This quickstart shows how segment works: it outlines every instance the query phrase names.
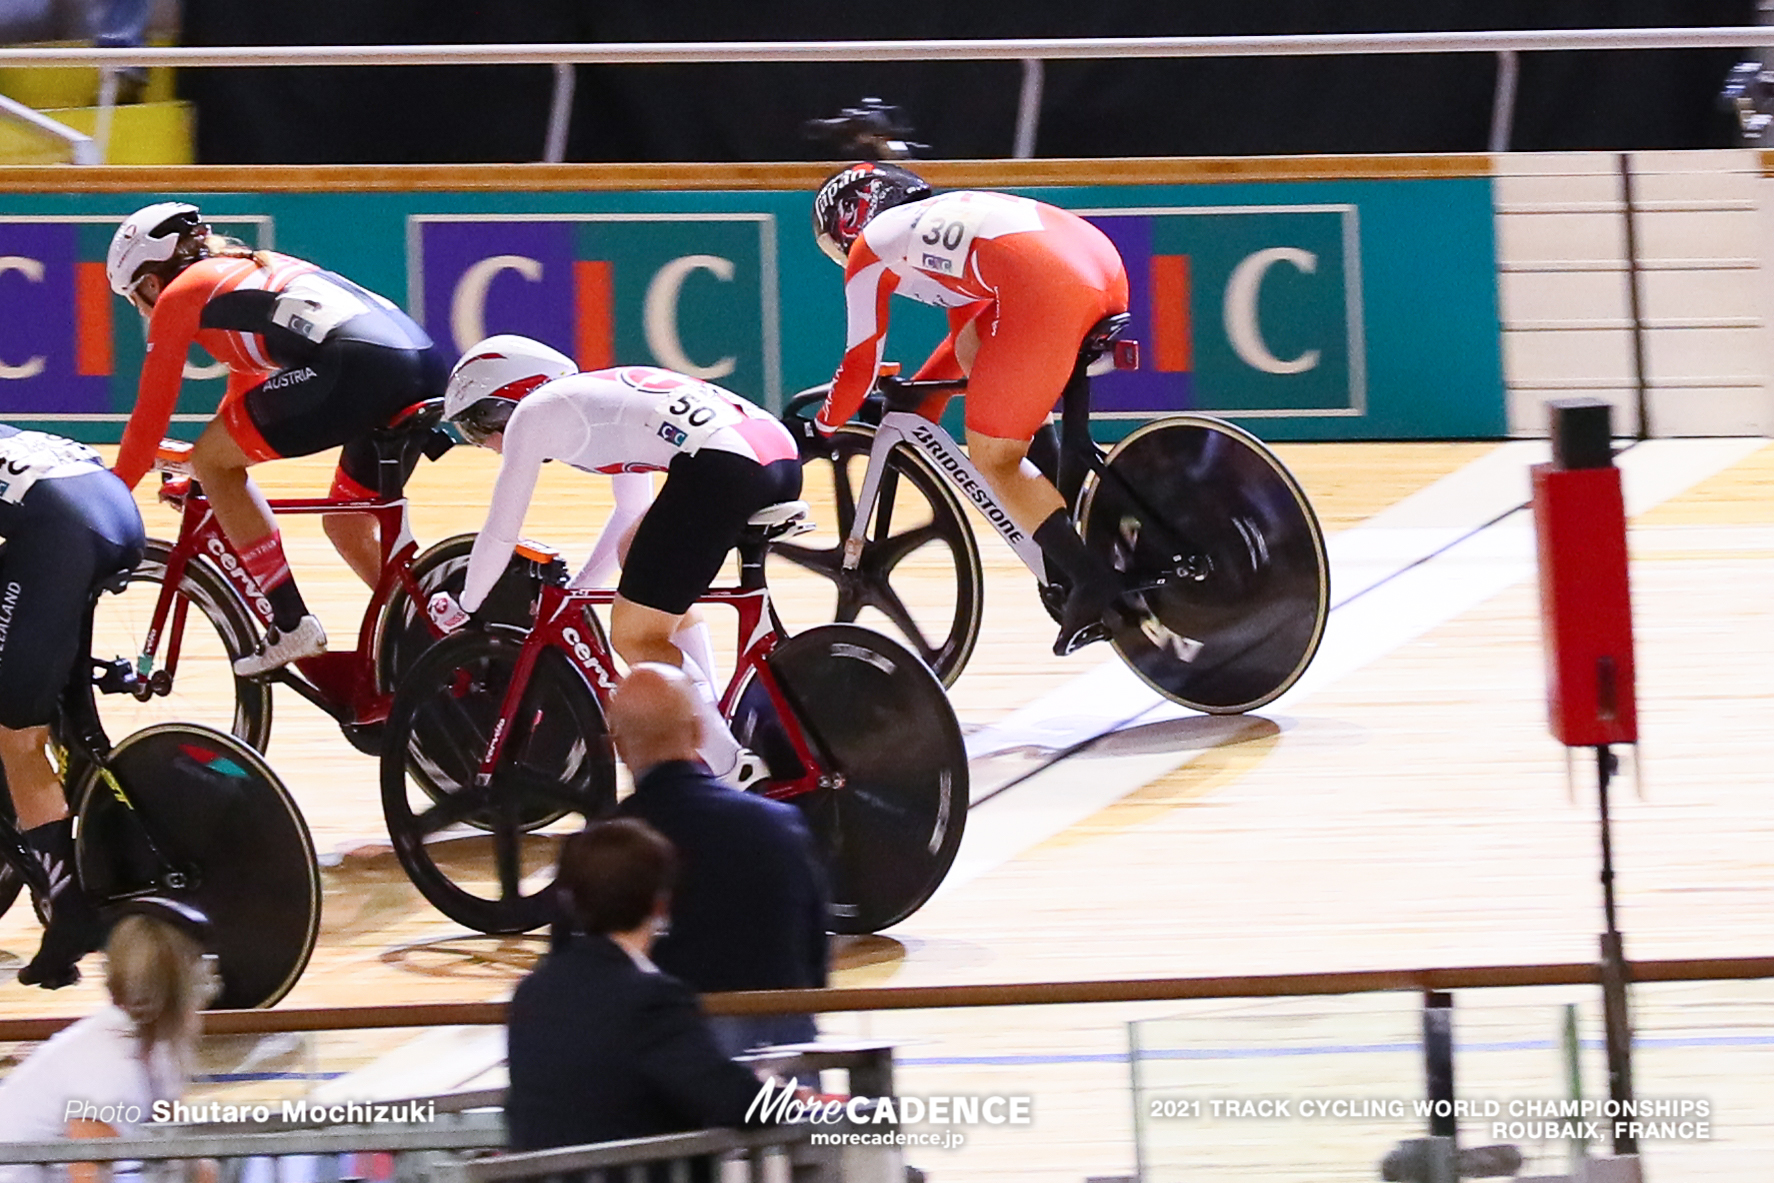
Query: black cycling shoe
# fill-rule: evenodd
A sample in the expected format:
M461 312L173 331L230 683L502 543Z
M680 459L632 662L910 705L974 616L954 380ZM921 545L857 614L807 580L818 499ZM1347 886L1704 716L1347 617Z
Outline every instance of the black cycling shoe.
M77 983L81 978L78 961L98 947L103 937L103 923L97 910L79 889L63 889L49 906L49 919L37 953L29 963L19 969L17 976L21 984L34 985L53 990Z
M1058 578L1053 578L1048 581L1037 581L1038 596L1043 607L1055 624L1063 623L1064 608L1069 594L1069 584Z
M1119 617L1124 593L1117 584L1105 584L1100 586L1075 588L1067 597L1060 613L1060 631L1053 645L1054 656L1065 657L1091 644L1108 640L1111 634L1111 619Z

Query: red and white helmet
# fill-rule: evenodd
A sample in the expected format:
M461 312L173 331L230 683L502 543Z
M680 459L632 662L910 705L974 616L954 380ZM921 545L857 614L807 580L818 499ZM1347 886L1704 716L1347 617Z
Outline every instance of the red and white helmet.
M931 187L915 174L900 166L881 162L859 162L828 177L816 194L812 209L812 218L815 240L821 250L841 266L845 265L850 248L869 221L885 209L931 196Z
M467 350L451 371L444 397L444 416L454 423L467 441L480 446L491 435L502 431L520 399L545 383L580 372L577 365L564 354L540 342L519 335L501 334L485 339Z
M183 202L161 202L141 208L125 219L114 234L107 253L106 272L109 285L115 293L130 299L142 277L138 274L143 266L166 261L174 257L182 242L204 231L201 214L196 206Z

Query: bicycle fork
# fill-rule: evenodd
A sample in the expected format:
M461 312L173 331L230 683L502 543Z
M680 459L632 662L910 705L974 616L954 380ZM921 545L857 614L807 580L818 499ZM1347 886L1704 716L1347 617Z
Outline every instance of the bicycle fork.
M844 542L841 569L851 572L859 570L869 524L879 505L881 521L877 529L877 537L885 537L890 522L896 481L888 482L888 456L901 437L898 432L883 422L874 435L863 484L853 511L854 515L849 535Z

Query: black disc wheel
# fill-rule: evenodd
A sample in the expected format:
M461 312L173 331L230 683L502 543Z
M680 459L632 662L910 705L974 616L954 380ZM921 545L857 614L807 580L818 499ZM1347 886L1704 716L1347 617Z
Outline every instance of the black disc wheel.
M112 901L133 895L165 895L189 903L209 918L223 987L214 1005L226 1008L268 1007L287 995L307 965L319 928L322 896L318 865L307 825L291 796L257 752L218 730L182 724L155 726L126 737L106 760L126 803L97 767L81 776L76 856L84 886L97 900Z
M1117 625L1111 642L1130 668L1151 687L1176 703L1211 713L1241 713L1269 703L1301 677L1317 649L1329 611L1329 572L1322 532L1302 489L1276 456L1250 433L1210 417L1183 415L1149 423L1122 440L1110 453L1105 470L1086 487L1080 516L1086 544L1126 574L1132 584L1150 586L1139 598L1147 610Z
M189 560L158 640L153 666L143 670L141 660L165 578L171 545L159 539L149 539L142 559L120 593L99 595L94 611L92 655L101 660L127 658L155 691L143 700L128 692L96 695L100 716L108 735L121 735L166 722L189 722L222 730L263 752L269 741L272 719L272 688L269 682L234 677L232 660L256 650L259 623L220 570L204 559Z
M978 545L960 501L925 457L901 444L890 453L873 520L856 570L843 569L843 543L852 527L874 436L873 428L850 423L834 434L832 455L806 463L803 494L814 506L821 531L772 546L769 578L773 601L786 622L808 624L822 621L859 622L884 630L914 650L947 686L959 676L976 644L983 611L983 578Z
M504 741L500 761L488 783L480 785L478 772L500 714L523 645L520 637L466 631L432 645L403 679L390 713L380 768L384 811L396 855L419 892L445 915L470 928L488 934L525 932L552 921L550 893L560 837L614 810L616 787L614 761L601 710L588 685L562 652L550 649L540 653ZM428 778L421 783L409 770L418 759L426 762ZM537 818L552 819L553 826L540 828Z
M778 646L768 659L769 673L822 766L822 787L787 799L801 809L826 860L832 895L832 927L841 934L873 933L897 923L916 911L939 886L951 866L963 834L969 802L968 764L960 729L944 691L929 669L904 647L877 633L853 625L826 625L795 635ZM773 778L792 779L803 773L764 677L755 675L740 697L731 721L735 736L770 763Z

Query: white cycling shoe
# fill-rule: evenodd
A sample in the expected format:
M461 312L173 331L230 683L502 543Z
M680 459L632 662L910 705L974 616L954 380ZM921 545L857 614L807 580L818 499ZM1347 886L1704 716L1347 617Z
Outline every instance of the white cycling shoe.
M751 791L760 787L771 778L769 767L762 757L746 748L740 748L734 769L722 779L740 791Z
M234 673L241 677L255 677L275 670L297 660L322 654L327 650L327 637L318 618L311 614L302 617L296 627L283 633L274 627L268 630L263 643L257 652L237 659L233 664Z

